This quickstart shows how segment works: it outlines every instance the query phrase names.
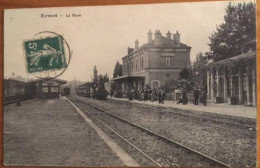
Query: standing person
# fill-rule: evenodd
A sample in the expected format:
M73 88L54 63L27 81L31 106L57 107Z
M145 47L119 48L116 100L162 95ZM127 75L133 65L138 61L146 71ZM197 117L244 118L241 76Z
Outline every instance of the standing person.
M137 98L139 102L141 99L141 93L139 88L137 91Z
M131 100L132 100L132 95L131 88L128 93L128 99Z
M144 89L142 89L141 92L141 101L145 100L144 99Z
M152 102L155 101L155 97L156 93L155 94L155 89L154 87L151 91L151 98Z
M162 102L162 91L160 87L159 87L157 91L157 96L159 104L163 103Z
M187 104L187 98L188 100L187 95L187 91L185 87L183 88L182 97L182 104L185 105Z
M207 104L207 86L206 85L202 87L202 95L203 105L206 106Z
M113 96L113 90L111 88L110 93L111 99Z
M17 103L16 101L16 106L21 106L21 95L18 91L16 94Z
M164 104L165 94L165 92L162 88L161 91L161 98L162 96L161 100L161 104Z
M152 100L152 89L149 88L148 91L150 103Z
M139 90L135 89L135 100L138 100L138 91Z
M176 97L175 98L177 102L177 104L181 103L181 99L182 91L178 88L177 90L176 88L174 92Z
M198 88L195 88L194 91L194 105L198 105L198 101L200 92Z
M144 101L148 100L148 91L146 87L144 90Z

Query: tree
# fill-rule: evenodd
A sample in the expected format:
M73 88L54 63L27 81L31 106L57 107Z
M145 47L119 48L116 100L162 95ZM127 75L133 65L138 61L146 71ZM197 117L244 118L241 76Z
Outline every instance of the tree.
M107 74L107 72L103 77L103 81L104 83L109 82L109 78Z
M96 66L94 66L93 75L93 81L94 83L98 83L98 74Z
M104 84L103 75L99 75L98 78L98 90L94 93L94 97L98 99L103 100L107 98L108 93L105 89Z
M179 78L181 79L185 79L186 80L190 79L191 75L191 71L192 70L185 68L181 70L179 74Z
M195 85L196 86L200 86L206 83L207 77L207 66L209 62L209 60L207 58L207 53L203 55L204 54L200 52L200 53L197 54L196 59L192 64L192 80Z
M122 64L119 63L119 61L117 61L114 69L113 78L115 78L119 76L122 76Z
M121 76L122 76L123 68L121 63L119 66L119 70L118 75Z
M187 89L185 90L190 91L192 89L193 85L192 80L191 81L193 74L192 76L192 72L191 69L187 68L185 68L181 70L179 74L179 79L176 83L176 87L178 88Z
M209 36L210 42L209 44L210 50L209 58L214 61L218 61L235 56L241 54L244 44L252 40L256 39L256 17L255 8L256 4L252 2L244 3L240 3L236 5L229 4L226 9L226 14L224 17L224 23L218 26L216 31L212 33L210 37Z

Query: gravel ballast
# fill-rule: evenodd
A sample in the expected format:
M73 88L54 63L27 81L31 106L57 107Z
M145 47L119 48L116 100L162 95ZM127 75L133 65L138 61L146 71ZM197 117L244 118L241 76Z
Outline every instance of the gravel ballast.
M132 103L126 102L119 103L111 101L101 101L79 97L80 99L86 101L121 117L169 138L182 144L192 148L230 165L236 167L256 167L256 131L253 129L248 129L207 121L201 121L197 119L185 117L171 113L171 111L177 110L180 113L185 110L174 109L170 108L163 108ZM217 119L221 118L221 115L211 115ZM232 118L232 121L239 122L239 118ZM252 124L251 120L247 123ZM246 124L246 121L242 122Z

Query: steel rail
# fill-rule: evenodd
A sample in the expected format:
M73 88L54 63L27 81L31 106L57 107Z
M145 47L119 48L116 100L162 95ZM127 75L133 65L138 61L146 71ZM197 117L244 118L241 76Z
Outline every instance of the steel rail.
M167 141L183 148L196 154L208 159L209 160L225 167L228 167L230 168L233 167L223 162L213 158L196 150L181 144L166 137L157 133L147 129L143 127L126 120L105 110L101 109L98 107L94 105L89 104L84 101L77 99L77 100L82 102L87 105L92 107L98 110L106 113L124 122L136 127L149 133L153 135L155 135Z
M160 167L162 167L162 165L153 159L148 155L140 149L126 139L110 127L102 121L92 114L90 112L86 111L84 111L94 118L99 122L102 124L111 131L126 142L127 143L139 152L151 161L156 165ZM73 101L72 98L71 101Z
M19 99L5 101L4 100L3 104L6 105L14 104L20 101L21 102L33 99L34 98L24 98L26 99L22 99L18 100Z

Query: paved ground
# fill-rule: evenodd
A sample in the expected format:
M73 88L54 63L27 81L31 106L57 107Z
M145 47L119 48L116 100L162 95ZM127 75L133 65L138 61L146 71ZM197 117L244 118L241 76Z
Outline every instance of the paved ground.
M160 106L171 107L182 109L191 110L201 111L203 112L216 113L235 116L241 117L250 118L256 119L257 115L257 111L256 107L249 107L241 105L233 105L223 104L225 103L220 104L208 103L206 107L201 104L197 106L196 106L192 104L188 104L184 105L175 103L177 102L169 101L165 100L164 104L159 104L158 101L154 102L146 101L147 102L142 101L138 101L134 100L133 102L139 103L143 103ZM130 101L127 99L123 99L111 98L113 99L125 101Z
M22 106L18 107L14 105L8 105L4 107L4 164L9 165L32 166L30 165L45 166L51 165L68 166L124 166L124 164L100 137L97 133L75 110L67 100L54 99L49 101L31 100L22 102Z

